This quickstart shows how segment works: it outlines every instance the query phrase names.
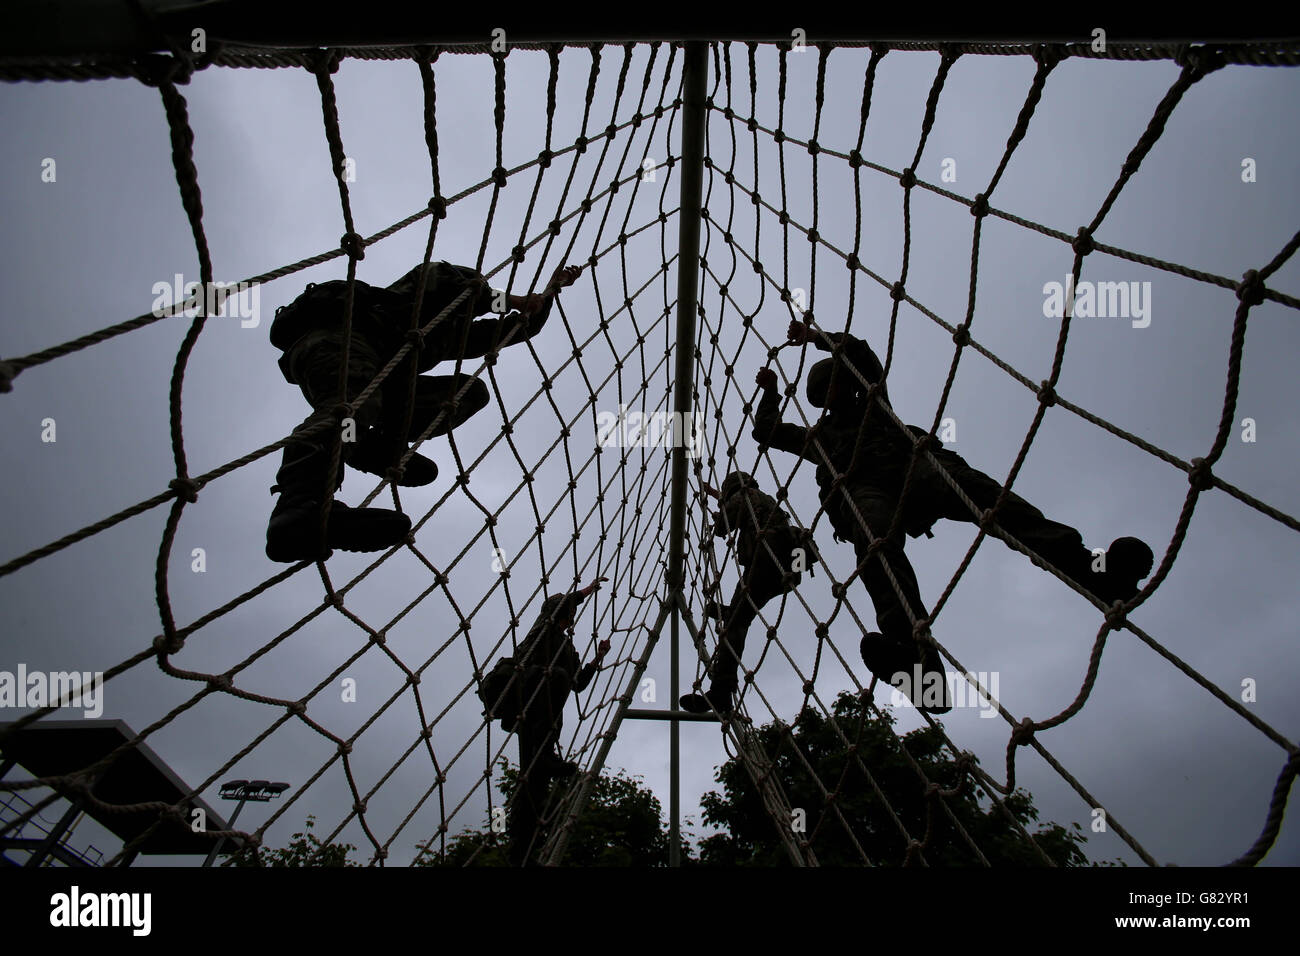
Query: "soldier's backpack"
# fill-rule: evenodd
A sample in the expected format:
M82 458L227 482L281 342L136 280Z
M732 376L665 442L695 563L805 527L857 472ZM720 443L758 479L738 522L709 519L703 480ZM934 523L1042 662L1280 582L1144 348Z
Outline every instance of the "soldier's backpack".
M483 713L489 720L500 719L504 731L512 731L518 719L523 700L521 680L517 678L516 663L512 657L504 657L496 661L493 667L483 678L476 692L484 707Z
M301 294L288 304L277 309L269 333L270 342L283 352L309 332L342 326L347 288L346 280L331 280L320 283L309 283ZM389 312L394 311L400 300L386 289L377 288L359 280L354 284L353 318L354 328L358 329L364 325L367 331L390 324Z

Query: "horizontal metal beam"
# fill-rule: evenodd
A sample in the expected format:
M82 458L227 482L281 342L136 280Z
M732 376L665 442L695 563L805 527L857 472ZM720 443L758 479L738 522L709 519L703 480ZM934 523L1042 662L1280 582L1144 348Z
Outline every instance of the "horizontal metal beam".
M625 712L625 719L636 719L670 721L714 722L718 722L717 714L698 714L682 711L666 711L642 709L630 709Z
M1280 23L1270 29L1266 11L1255 11L1246 19L1234 7L1185 9L1171 22L1166 14L1146 16L1126 6L1121 17L1107 17L1093 5L1073 22L1054 13L1039 23L1018 11L1002 20L982 7L945 11L945 16L918 20L912 8L873 8L867 16L776 8L769 14L752 6L740 17L729 7L685 6L678 17L661 8L655 18L630 17L625 8L584 9L580 16L514 10L507 14L473 5L418 5L405 0L368 0L360 17L355 2L335 0L8 0L5 9L5 27L0 36L0 57L110 57L166 51L169 41L190 52L192 30L203 29L207 39L238 46L288 48L490 44L496 33L510 46L544 43L738 41L767 42L869 41L1034 42L1091 42L1093 27L1106 24L1108 43L1224 42L1277 39L1279 34L1296 35L1294 23Z

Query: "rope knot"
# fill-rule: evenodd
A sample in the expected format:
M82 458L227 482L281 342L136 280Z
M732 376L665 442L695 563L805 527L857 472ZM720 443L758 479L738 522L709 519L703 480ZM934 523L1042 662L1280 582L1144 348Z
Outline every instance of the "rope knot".
M417 328L415 329L408 329L405 336L405 340L412 345L412 350L419 352L424 346L424 334L423 330Z
M1041 43L1036 46L1032 56L1038 64L1046 66L1053 66L1061 61L1065 57L1065 53L1063 49L1056 45Z
M1013 730L1011 734L1010 741L1014 746L1024 746L1028 744L1033 740L1035 732L1033 721L1026 716Z
M1202 458L1193 458L1192 467L1189 473L1189 484L1198 491L1206 491L1213 487L1214 481L1210 463Z
M1105 623L1110 630L1117 631L1121 630L1124 626L1126 622L1126 613L1124 609L1124 602L1117 600L1105 614Z
M1037 394L1040 403L1047 407L1051 407L1056 404L1058 398L1057 394L1049 381L1044 380L1041 384Z
M774 141L778 144L782 144L787 138L785 132L780 129L774 130L773 137Z
M1182 49L1175 57L1175 61L1192 75L1193 79L1198 79L1224 66L1226 61L1221 51L1216 48L1208 46L1195 46Z
M232 689L233 683L229 675L223 674L211 676L208 680L209 686L216 690L229 692Z
M813 228L809 228L807 232L807 239L810 243L815 244L819 241L819 234L817 230Z
M815 157L819 153L820 149L819 144L814 140L810 140L806 147L809 154Z
M963 347L969 344L970 340L969 327L965 324L961 324L953 331L952 336L954 342L959 346Z
M12 389L12 381L17 376L20 371L14 363L6 361L0 361L0 392L10 392Z
M339 50L327 49L319 51L315 56L313 71L319 75L332 75L337 72L340 60Z
M584 135L580 135L575 141L575 145L579 154L585 153L589 143L588 138Z
M362 236L356 233L347 233L341 239L340 246L344 253L353 259L360 260L364 259L364 252L365 242Z
M193 71L192 65L184 60L173 56L160 54L145 54L136 63L136 77L145 85L156 88L168 83L187 84Z
M521 263L524 261L526 253L523 245L516 245L512 250L511 256L516 263Z
M913 169L907 167L900 176L900 185L905 189L910 189L916 184L916 177Z
M544 149L539 155L538 159L539 165L541 169L547 169L551 164L554 154L550 149Z
M166 635L157 635L152 643L152 645L155 651L160 654L167 655L179 653L184 647L184 641L177 635L174 634L169 640Z
M1257 270L1252 269L1244 273L1242 281L1237 287L1236 294L1240 301L1249 306L1260 305L1264 300L1266 290Z
M890 296L894 301L901 301L905 296L905 289L901 279L891 287Z
M504 167L499 166L493 169L491 177L495 185L499 188L505 188L507 181L507 174Z
M187 477L172 479L169 483L169 487L175 492L177 497L189 503L196 503L200 484L192 479Z
M972 205L971 210L971 214L977 218L981 218L988 215L989 207L987 196L983 193L978 193Z
M447 202L445 198L441 196L433 196L428 203L428 207L434 214L437 219L445 219L447 215Z
M849 154L849 164L855 170L863 165L863 158L858 150L854 149Z
M1071 244L1073 251L1078 255L1085 256L1095 250L1095 244L1090 231L1087 227L1080 227L1076 237Z

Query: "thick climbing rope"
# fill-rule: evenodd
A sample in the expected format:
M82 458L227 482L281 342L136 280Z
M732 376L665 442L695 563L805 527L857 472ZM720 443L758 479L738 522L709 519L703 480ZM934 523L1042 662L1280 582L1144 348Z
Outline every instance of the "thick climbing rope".
M579 720L565 751L584 771L546 810L553 825L528 851L554 858L582 814L586 779L602 771L595 757L631 701L620 690L647 655L666 586L668 457L622 448L617 460L579 437L596 416L596 399L612 386L621 407L669 400L674 348L697 349L694 405L716 424L695 472L701 482L740 466L740 436L751 425L754 403L733 381L744 346L753 335L786 383L781 410L813 425L794 394L808 357L763 334L777 323L758 320L770 287L793 318L815 317L818 251L840 257L848 274L848 317L842 330L815 322L816 334L852 330L859 274L890 292L892 303L883 367L891 369L900 307L904 302L951 334L955 349L927 438L914 438L901 500L905 500L922 455L975 517L980 530L927 618L910 606L882 553L883 540L900 534L901 503L885 536L866 526L838 472L835 485L901 600L918 641L932 645L961 673L973 676L931 632L935 622L989 531L1092 601L1104 614L1078 695L1054 717L1017 718L975 682L1010 727L1004 782L988 774L925 713L962 772L954 787L940 787L902 746L926 805L923 831L909 829L859 751L876 684L853 683L866 708L854 726L843 725L817 689L826 657L853 672L831 629L843 611L852 634L868 631L848 593L857 568L841 579L821 560L836 604L823 620L797 589L756 617L766 633L753 667L746 667L736 714L722 723L725 745L750 775L791 862L815 866L818 835L837 826L863 863L926 864L941 814L976 861L989 861L947 802L975 787L1044 864L1053 862L1008 807L1020 747L1032 746L1090 808L1105 806L1046 749L1039 736L1078 715L1088 701L1110 633L1128 631L1287 752L1258 839L1233 863L1252 866L1268 852L1280 829L1300 749L1129 619L1164 581L1178 555L1199 496L1219 490L1294 531L1300 521L1214 475L1233 422L1249 310L1265 300L1300 309L1300 300L1265 285L1300 245L1299 233L1267 263L1235 280L1096 241L1093 237L1189 88L1226 64L1300 66L1300 48L1284 42L1211 46L1112 44L1099 53L1086 44L870 43L856 144L847 154L820 144L828 59L865 43L819 44L810 140L786 133L789 45L779 48L776 128L758 122L757 43L746 43L748 117L733 105L733 44L713 44L714 83L706 108L726 121L729 157L723 162L708 150L700 274L712 283L701 296L697 342L672 342L670 273L683 263L668 239L674 157L667 151L656 216L635 217L653 143L670 143L681 105L676 44L650 45L639 82L629 82L637 44L621 45L612 112L604 128L591 116L603 63L615 50L598 44L518 44L511 50L543 52L548 62L544 146L536 158L510 169L503 165L509 56L484 44L269 52L217 47L195 62L179 54L73 63L0 63L0 80L135 79L161 92L183 212L193 235L203 289L213 279L187 103L179 90L195 72L215 68L304 69L317 80L331 165L338 172L345 156L332 76L349 60L410 61L419 72L433 191L426 207L368 237L358 231L345 179L337 174L343 229L339 247L246 280L261 285L346 255L345 356L350 345L357 270L367 247L428 218L424 263L432 261L440 224L466 198L492 188L475 267L514 286L520 265L535 255L530 291L552 261L570 262L582 226L600 215L587 265L600 321L571 323L562 302L555 303L571 357L548 369L530 340L523 343L542 385L513 413L503 403L494 352L473 369L457 358L454 371L488 377L502 423L499 438L471 461L448 434L456 471L452 484L412 524L410 536L345 583L335 584L324 561L289 567L186 624L176 623L166 575L180 518L207 485L284 447L287 437L196 476L189 474L182 417L185 372L193 347L210 321L200 296L0 364L0 391L11 391L20 373L198 307L174 363L168 404L175 477L157 494L0 565L3 577L161 505L170 506L154 570L161 634L104 674L109 681L153 658L166 676L198 685L196 692L103 759L70 775L0 783L3 789L51 788L55 791L2 829L12 831L63 793L107 813L154 812L159 819L109 862L118 863L283 725L295 719L333 743L335 752L255 831L209 831L210 838L237 837L254 845L337 762L346 777L351 806L325 839L330 842L355 820L380 865L430 800L436 801L438 853L480 787L492 817L492 772L509 745L485 719L465 741L434 743L442 722L476 688L489 663L516 646L516 631L545 596L598 576L611 581L592 601L591 642L619 635L611 661L576 703ZM1072 315L1063 317L1049 376L1037 384L974 339L982 226L989 215L1071 245L1076 285L1086 256L1100 253L1237 293L1223 410L1205 456L1186 461L1058 395ZM1131 601L1106 608L999 527L997 517L1051 406L1060 407L1187 474L1190 487L1168 545L1148 583ZM996 209L990 200L1029 126L1053 70L1067 57L1175 61L1181 68L1091 221L1073 234ZM921 180L916 173L953 63L966 54L1032 57L1037 67L996 172L973 200ZM89 790L95 776L213 693L265 705L278 713L265 729L174 804L109 805ZM969 347L1032 392L1038 408L992 509L978 509L931 452L962 358ZM437 63L442 54L490 56L493 68L495 166L484 179L449 197L442 194L437 116ZM919 188L968 208L973 218L969 288L963 320L950 323L908 292L912 191ZM182 669L172 659L204 628L311 566L321 577L324 600L221 675ZM937 51L939 59L911 164L897 171L863 157L878 64L890 51ZM301 698L281 700L236 685L242 672L331 608L366 635L354 652ZM484 539L500 554L497 521L523 492L535 526L522 548L535 548L544 577L524 595L509 582L523 549L472 607L452 585L453 572ZM404 675L404 684L350 736L342 737L308 715L311 703L372 647ZM822 780L757 678L770 652L786 659L802 685L803 703L823 716L849 756L837 780ZM872 173L896 179L903 189L901 269L893 280L862 263L862 177ZM347 594L399 552L409 553L428 573L428 585L378 628L348 608ZM810 776L827 809L807 835L789 833L790 801L773 772L778 760L760 745L747 705L760 704L783 731L781 750ZM366 789L359 783L350 758L362 734L398 701L413 700L419 722L399 759ZM418 294L404 345L357 395L348 395L345 359L338 419L360 407L391 375L407 383L402 433L412 420L416 353L461 301L432 316L422 315ZM850 769L866 781L898 832L898 860L870 857L837 802L850 782ZM387 646L386 633L436 593L447 598L457 625L425 660L413 666ZM843 252L820 234L822 162L847 162L855 184L853 248ZM590 53L581 132L572 145L552 149L561 53L576 46ZM388 833L367 816L370 802L417 750L427 757L431 784ZM534 169L535 177L511 256L487 271L484 264L502 191ZM484 526L453 554L443 546L435 563L420 538L440 508L460 506L478 512ZM496 508L469 489L472 474L500 441L519 470L519 486ZM474 669L451 700L430 701L420 679L462 640ZM687 569L686 621L704 666L707 642L688 614L715 590L727 560L705 555ZM812 219L806 226L789 213L786 150L804 150L812 157ZM532 407L549 406L557 437L536 461L528 462L513 435ZM787 494L804 461L782 473L762 448L747 471L766 467L794 524L816 530L824 509L803 521ZM662 266L639 282L629 278L628 243L658 227ZM791 237L809 242L807 316L793 307ZM398 510L404 505L396 483L406 464L450 412L447 407L367 496L367 504L388 487ZM568 170L555 212L542 228L533 228L544 175L563 164ZM759 194L759 141L776 144L779 208ZM509 610L510 626L497 637L470 640L475 615L499 601ZM773 277L758 258L765 216L781 226L781 277ZM448 793L450 774L481 738L484 766L464 793ZM537 473L558 452L568 481L553 504L540 501ZM581 408L563 407L553 392L565 372L588 396ZM758 301L748 312L733 296L741 271L758 276ZM582 156L601 146L581 201L570 201ZM737 174L738 125L753 143L749 186ZM736 235L737 206L755 209L751 252ZM1107 810L1107 823L1144 862L1158 862ZM707 507L689 513L690 538L712 540ZM815 653L789 646L781 632L815 634ZM618 250L616 292L596 269ZM332 435L332 469L342 467L336 423L323 424ZM47 706L15 722L11 734L54 711ZM619 322L636 333L630 348L610 332ZM731 358L723 355L721 336L739 324ZM563 508L572 531L565 537L550 530ZM716 241L730 261L725 270L710 261ZM629 196L614 236L614 201ZM650 307L646 293L662 282L662 303ZM810 626L782 624L799 607ZM579 540L594 531L595 547L580 553ZM623 105L631 87L638 99L630 116Z

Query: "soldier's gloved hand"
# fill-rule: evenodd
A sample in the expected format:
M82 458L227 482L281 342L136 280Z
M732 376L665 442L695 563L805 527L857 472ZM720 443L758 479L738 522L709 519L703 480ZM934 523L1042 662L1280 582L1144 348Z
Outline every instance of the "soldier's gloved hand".
M777 378L775 373L771 368L765 367L758 370L755 377L755 381L757 385L765 390L777 388Z
M813 330L811 326L797 320L792 320L788 328L787 335L788 341L793 344L803 344L812 340Z
M599 661L603 659L610 649L611 645L610 641L608 639L604 639L599 644L596 651L596 660Z

